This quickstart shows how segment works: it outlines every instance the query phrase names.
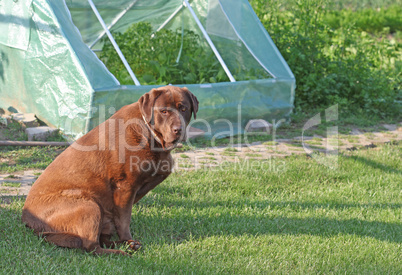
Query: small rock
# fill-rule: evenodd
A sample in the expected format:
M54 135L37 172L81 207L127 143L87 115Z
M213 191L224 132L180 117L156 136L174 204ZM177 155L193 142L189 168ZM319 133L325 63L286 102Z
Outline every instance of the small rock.
M293 140L298 141L304 141L311 140L314 138L310 136L300 136L298 137L294 137Z
M371 143L367 145L364 146L367 148L376 148L377 146L375 144Z
M11 106L7 108L6 113L10 113L13 114L14 113L18 113L18 110Z
M257 146L262 144L262 142L258 141L256 142L252 142L251 145L253 146Z
M393 131L397 130L397 125L387 124L385 124L381 125L389 131Z
M7 118L0 116L0 126L7 126L8 124Z
M363 135L363 133L357 129L355 128L351 130L350 133L352 135Z
M28 136L28 141L44 141L51 135L57 131L58 131L58 129L46 126L39 126L41 127L37 127L27 128L26 127L25 132Z
M265 132L269 133L272 126L270 123L262 119L256 119L254 120L250 120L247 124L245 128L245 131L248 132Z
M279 143L292 143L290 142L295 141L292 139L276 139L275 141ZM299 140L301 141L303 139L299 138L301 139L295 139L296 141L300 141Z
M39 125L39 124L35 115L36 114L30 113L17 113L12 115L12 119L21 123L27 127L38 127Z
M250 145L248 144L235 144L231 147L236 148L240 148L247 147Z
M202 130L197 128L191 127L190 126L187 130L187 139L189 139L201 136L205 134L206 133Z

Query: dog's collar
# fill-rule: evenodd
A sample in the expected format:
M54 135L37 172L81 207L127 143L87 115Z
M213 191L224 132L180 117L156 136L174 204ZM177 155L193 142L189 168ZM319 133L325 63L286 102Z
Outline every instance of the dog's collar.
M152 128L147 121L144 116L143 114L142 117L146 125L150 131L155 140L163 146L161 147L164 147L163 144L160 139Z

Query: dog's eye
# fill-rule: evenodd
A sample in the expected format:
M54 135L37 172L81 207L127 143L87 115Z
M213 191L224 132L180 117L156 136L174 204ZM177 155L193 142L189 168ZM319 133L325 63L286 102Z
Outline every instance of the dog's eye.
M181 111L184 112L188 111L187 110L187 108L185 107L181 107Z
M161 110L161 113L165 115L168 114L168 111L164 109L165 110Z

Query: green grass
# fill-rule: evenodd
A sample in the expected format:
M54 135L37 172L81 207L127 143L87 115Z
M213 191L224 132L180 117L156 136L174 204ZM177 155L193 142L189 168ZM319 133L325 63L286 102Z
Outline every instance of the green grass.
M373 9L386 8L395 5L401 4L401 0L335 0L331 1L321 1L326 4L326 8L330 10L349 9L357 10L369 8ZM282 1L277 0L272 2L278 5L286 7L284 8L292 7L298 1L290 0L280 0ZM263 1L265 0L250 0L249 2L253 5L257 2Z
M332 8L339 9L350 9L357 10L370 8L373 9L387 8L394 5L400 5L402 1L398 0L336 0L338 1L333 1L329 2L331 6L332 3Z
M178 165L180 166L178 167L183 168L192 168L195 166L189 163L183 163Z
M131 228L134 238L141 240L145 248L131 257L107 256L95 256L76 250L59 248L39 240L21 224L20 218L23 201L17 199L9 204L0 204L0 270L4 273L19 273L40 274L46 273L118 274L289 274L401 274L402 264L400 260L402 236L401 185L402 180L401 145L385 145L380 148L359 150L338 155L338 169L329 169L317 163L314 159L300 156L239 164L229 164L221 168L175 173L133 207Z
M21 183L17 182L2 182L4 183L0 183L1 186L6 187L12 187L17 188L21 187Z
M183 158L189 158L189 156L185 154L180 154L180 157Z
M225 147L224 152L239 152L236 148L230 147L226 148Z
M1 127L3 128L2 135L4 139L9 140L20 141L24 141L28 139L28 137L24 129L20 123L14 120L11 120L11 122L7 124L7 127Z
M320 138L312 138L314 139L305 141L305 143L312 145L322 145L323 140Z
M375 135L374 134L369 132L370 133L365 133L364 136L369 139L374 139L375 137Z
M274 146L278 144L278 142L276 141L267 141L262 144L269 146Z
M4 147L0 147L0 154L1 158L7 160L0 163L0 173L9 173L31 169L44 169L67 147L21 147L8 146Z

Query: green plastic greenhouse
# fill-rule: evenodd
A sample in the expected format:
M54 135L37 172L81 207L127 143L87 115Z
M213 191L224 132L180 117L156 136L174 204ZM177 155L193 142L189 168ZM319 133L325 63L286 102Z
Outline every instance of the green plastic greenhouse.
M196 95L200 103L197 119L192 126L203 130L212 135L222 132L242 133L248 121L252 119L278 120L286 117L292 112L295 86L294 76L247 0L58 0L19 0L15 1L1 1L0 8L0 108L32 113L45 122L61 129L67 134L78 137L95 127L121 107L136 101L145 93L153 88L169 84L186 87ZM143 49L140 42L148 43L164 34L163 39L155 40L174 57L168 66L167 70L175 70L179 65L191 71L175 71L178 77L158 82L158 76L151 76L141 71L141 64L157 66L164 75L166 69L160 69L161 59L144 56L160 50L153 47ZM204 56L211 57L213 68L206 70L212 74L198 80L194 78ZM135 26L147 26L151 32L141 37L131 35L136 42L114 39L135 33ZM114 69L109 66L113 56L105 57L105 49L112 50L118 61ZM136 61L130 61L130 54L145 54ZM123 50L125 45L133 45L128 49ZM159 54L159 58L166 59L164 54ZM184 45L184 41L190 41L190 45Z

